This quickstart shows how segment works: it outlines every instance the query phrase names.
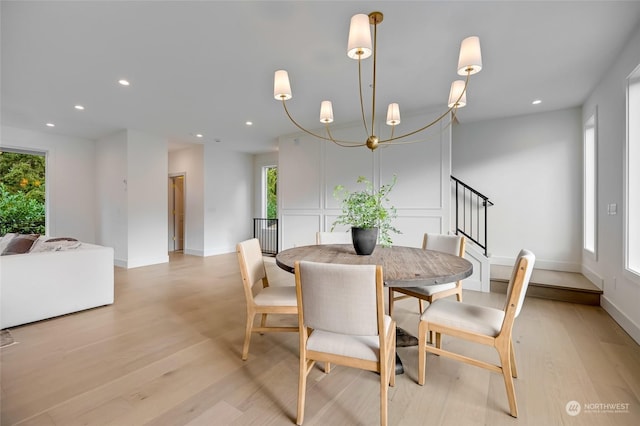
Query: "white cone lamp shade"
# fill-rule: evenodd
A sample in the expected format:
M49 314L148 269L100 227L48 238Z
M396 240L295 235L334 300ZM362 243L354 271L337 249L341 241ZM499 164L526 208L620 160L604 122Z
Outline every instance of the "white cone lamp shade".
M332 105L331 101L322 101L321 103L320 116L320 122L324 123L326 124L331 123L334 121L333 114Z
M452 83L449 97L448 106L450 108L454 107L461 108L466 105L466 101L465 80L457 80Z
M274 98L277 100L288 100L292 98L292 94L287 70L279 70L275 72L274 83Z
M466 38L462 41L461 46L458 65L458 75L466 75L470 70L470 75L478 73L482 68L482 63L480 43L478 36L473 36Z
M400 118L399 105L396 103L391 103L388 107L386 123L387 125L394 126L400 124L401 120Z
M353 59L365 59L372 55L371 31L370 27L369 16L365 14L358 14L351 17L348 44L348 48L347 55Z

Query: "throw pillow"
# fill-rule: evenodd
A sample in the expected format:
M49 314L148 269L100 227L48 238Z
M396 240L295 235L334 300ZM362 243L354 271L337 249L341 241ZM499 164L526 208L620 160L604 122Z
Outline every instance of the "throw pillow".
M21 234L14 237L3 251L1 255L8 255L23 254L29 252L29 251L34 243L40 235L38 234Z
M19 235L16 233L8 233L6 234L0 238L0 254L2 253L12 239L17 235Z

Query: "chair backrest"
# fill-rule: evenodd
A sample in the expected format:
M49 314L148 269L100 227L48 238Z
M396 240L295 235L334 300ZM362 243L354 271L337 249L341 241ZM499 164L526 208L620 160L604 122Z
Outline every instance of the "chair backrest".
M316 232L316 244L320 245L325 244L352 244L352 239L351 232L347 231L348 232Z
M384 313L382 271L382 267L374 265L352 265L321 263L302 261L296 263L296 278L299 312L301 323L314 329L349 335L372 336L378 336Z
M248 301L253 301L253 295L258 291L254 287L256 283L261 282L260 288L268 286L268 282L260 245L258 239L255 238L238 243L236 249L246 297Z
M464 236L458 235L434 234L425 233L423 240L423 249L434 250L443 252L463 257L465 252L465 240Z
M511 305L515 306L515 317L518 316L522 307L525 296L533 269L535 262L535 256L530 250L522 249L519 254L513 268L507 290L507 295L504 310L506 311L509 306Z

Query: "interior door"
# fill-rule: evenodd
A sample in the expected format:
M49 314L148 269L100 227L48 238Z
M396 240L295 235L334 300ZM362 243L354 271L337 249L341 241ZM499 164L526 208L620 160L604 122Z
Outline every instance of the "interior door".
M185 184L185 178L183 174L178 176L171 176L169 179L169 251L182 251L184 248L184 241L185 227L184 216L185 194L184 190Z

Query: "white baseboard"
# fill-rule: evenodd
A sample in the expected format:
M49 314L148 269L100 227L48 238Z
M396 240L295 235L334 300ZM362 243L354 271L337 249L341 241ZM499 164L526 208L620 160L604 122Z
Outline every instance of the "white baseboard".
M165 263L169 263L169 255L165 256L161 256L152 258L141 258L130 260L126 260L118 259L114 260L114 265L120 267L128 269Z
M604 279L592 270L586 266L582 264L582 269L581 271L584 276L596 286L601 290L604 290Z
M626 315L614 304L604 295L601 298L601 306L632 338L636 343L640 344L640 326L634 322Z
M549 270L567 272L573 272L582 273L582 265L578 263L548 260L536 258L535 268ZM490 256L490 263L493 265L507 266L511 267L515 264L516 258L501 257L495 256Z
M204 257L204 251L200 250L186 249L184 249L183 253L186 255L191 255L195 256Z

